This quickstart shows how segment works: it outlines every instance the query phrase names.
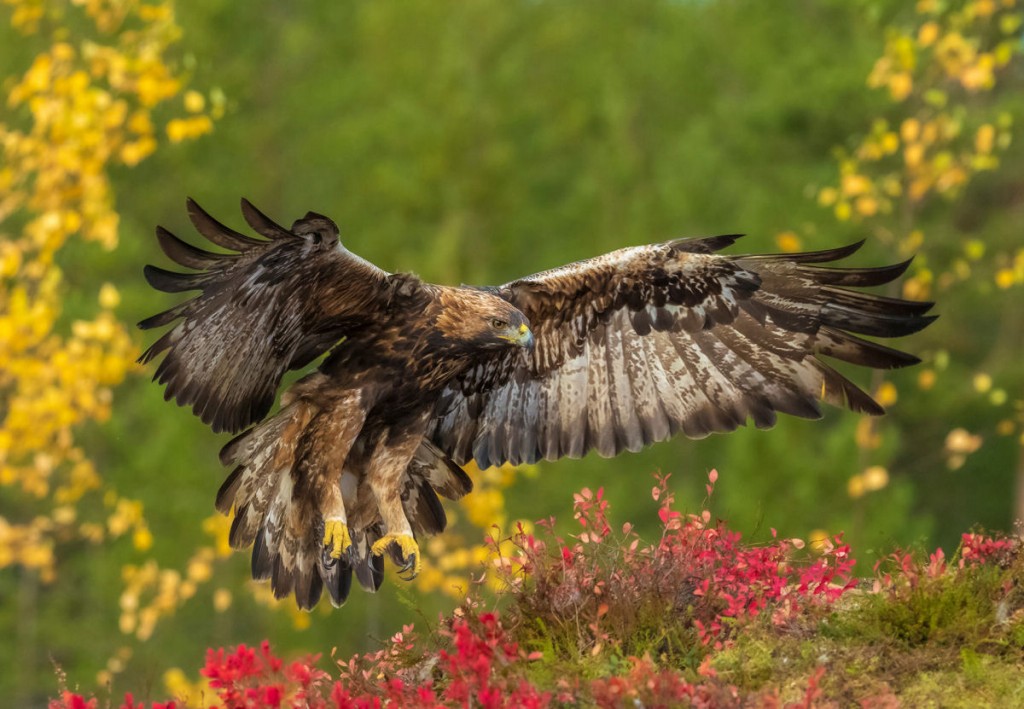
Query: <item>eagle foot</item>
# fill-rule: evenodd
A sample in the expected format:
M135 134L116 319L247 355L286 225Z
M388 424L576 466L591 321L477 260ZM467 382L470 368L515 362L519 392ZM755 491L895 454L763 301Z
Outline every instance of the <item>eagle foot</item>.
M343 554L352 544L351 538L346 524L339 520L325 520L324 531L323 545L330 548L330 556L335 559L340 559Z
M375 556L382 556L390 544L394 543L398 546L404 563L399 569L399 574L404 580L409 581L416 577L421 569L421 557L418 545L414 537L406 534L386 534L373 544L371 551Z

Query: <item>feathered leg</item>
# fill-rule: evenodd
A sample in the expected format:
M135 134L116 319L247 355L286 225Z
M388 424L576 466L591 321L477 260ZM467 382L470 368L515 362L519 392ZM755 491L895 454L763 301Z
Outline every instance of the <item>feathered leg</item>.
M376 500L380 516L384 524L385 534L373 544L371 551L375 556L382 556L393 543L398 549L404 564L400 570L408 580L414 578L421 570L421 555L403 505L402 496L406 471L422 441L422 430L414 430L396 434L393 430L381 437L370 458L367 470L367 482Z
M324 375L317 373L297 383L282 400L283 408L277 415L229 443L222 452L222 461L239 463L218 494L218 509L227 513L233 505L236 511L230 540L235 548L243 548L253 542L252 571L257 580L270 578L275 595L281 597L294 591L300 608L311 608L318 600L324 581L336 606L344 601L352 572L347 560L342 558L351 541L341 487L342 469L365 420L362 391L355 389L332 390L323 386Z
M339 559L352 543L341 488L341 472L349 452L361 429L363 418L356 413L360 409L358 391L352 391L338 397L313 417L303 433L298 446L299 453L296 468L295 497L308 496L315 501L324 526L323 544L331 558Z

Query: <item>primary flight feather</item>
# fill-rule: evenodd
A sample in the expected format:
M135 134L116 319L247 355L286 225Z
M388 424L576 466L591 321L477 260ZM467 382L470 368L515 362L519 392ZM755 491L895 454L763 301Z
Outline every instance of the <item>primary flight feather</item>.
M872 398L825 362L823 356L873 368L899 368L919 361L910 355L859 336L896 337L912 333L931 323L930 304L886 297L854 289L888 283L903 273L908 262L880 268L838 268L819 265L850 256L861 244L826 251L775 255L721 255L737 235L691 239L627 248L493 287L452 287L427 284L412 274L389 274L343 248L334 222L311 211L286 230L243 199L242 214L259 239L224 226L189 199L188 213L198 232L228 253L204 251L158 227L158 242L170 259L194 271L182 274L147 265L145 275L152 287L165 292L199 291L198 295L139 324L144 328L172 325L140 358L144 363L164 353L154 378L216 431L242 432L220 452L223 463L235 466L217 494L216 507L225 514L235 511L229 540L236 549L252 546L252 572L255 579L269 579L278 598L293 593L300 608L313 608L325 587L335 606L347 600L353 577L368 591L380 587L385 554L410 577L419 571L418 538L443 531L447 519L437 495L457 500L473 487L460 466L472 460L480 467L582 456L592 449L608 457L683 433L695 439L747 423L769 428L779 412L807 418L821 417L820 401L871 415L883 410ZM327 354L319 367L283 392L280 410L269 416L283 375Z

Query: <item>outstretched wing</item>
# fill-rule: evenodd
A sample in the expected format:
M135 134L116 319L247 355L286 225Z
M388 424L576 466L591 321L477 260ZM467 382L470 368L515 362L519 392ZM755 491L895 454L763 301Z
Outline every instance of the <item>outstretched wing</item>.
M879 268L830 268L816 265L850 256L861 245L803 254L728 256L713 253L733 243L737 236L720 236L629 248L518 280L490 290L519 307L530 320L537 344L531 353L509 352L480 362L446 391L430 434L437 445L461 464L472 458L481 466L581 456L592 449L607 457L682 433L694 439L734 429L750 419L760 428L774 425L777 411L811 419L821 416L819 400L868 414L884 413L872 398L819 358L823 355L872 368L895 368L918 362L916 357L856 336L894 337L916 332L935 318L924 314L932 305L868 294L850 288L882 285L900 276L910 262Z
M198 232L230 253L211 253L188 244L159 226L156 231L161 248L173 261L197 272L178 273L147 265L144 274L153 288L170 293L198 290L200 294L138 324L143 330L179 322L155 342L139 359L144 363L166 352L153 378L166 385L165 398L175 397L180 405L191 405L195 414L217 431L238 431L264 417L273 404L279 382L286 371L304 366L335 344L348 331L372 318L386 303L387 273L345 250L338 239L338 228L330 219L310 212L288 230L273 222L247 201L242 199L242 213L249 225L264 238L255 238L238 233L214 219L191 200L187 202L189 216Z

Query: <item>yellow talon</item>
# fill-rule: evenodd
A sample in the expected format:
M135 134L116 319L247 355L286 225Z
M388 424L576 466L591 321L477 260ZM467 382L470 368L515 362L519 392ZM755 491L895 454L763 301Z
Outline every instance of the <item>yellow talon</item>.
M410 568L406 569L410 574L409 578L415 577L421 571L421 557L417 543L412 536L403 534L387 534L374 543L371 549L374 556L382 556L392 542L398 545L402 555L406 561L411 563Z
M325 529L323 545L331 548L330 556L336 559L340 558L346 549L352 544L350 535L346 524L338 520L329 520L325 522Z

